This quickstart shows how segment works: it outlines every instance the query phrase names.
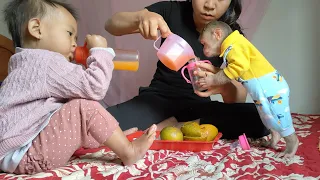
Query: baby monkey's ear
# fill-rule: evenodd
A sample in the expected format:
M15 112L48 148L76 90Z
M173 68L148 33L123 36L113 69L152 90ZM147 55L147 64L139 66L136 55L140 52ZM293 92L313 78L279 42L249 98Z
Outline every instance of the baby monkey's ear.
M214 27L211 31L211 33L214 38L215 39L219 41L222 39L223 34L223 30L221 28L217 27L215 29Z
M42 29L41 24L41 20L38 18L33 18L28 21L27 32L25 33L27 33L32 36L32 37L37 39L40 40L41 38L41 27Z

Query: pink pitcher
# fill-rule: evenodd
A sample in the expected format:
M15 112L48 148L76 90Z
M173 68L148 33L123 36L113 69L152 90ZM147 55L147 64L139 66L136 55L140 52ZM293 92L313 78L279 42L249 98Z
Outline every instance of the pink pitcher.
M184 39L179 36L175 34L170 34L163 43L160 48L157 48L155 44L161 37L158 38L154 43L154 48L158 51L157 54L158 57L161 62L170 69L176 71L177 71L187 63L190 59L195 58L195 56L194 52L192 48Z
M195 74L194 76L194 71L203 71L198 67L196 66L196 62L199 61L198 58L193 58L193 59L189 61L189 64L183 67L181 71L181 73L183 77L186 81L188 83L192 84L194 91L201 91L201 90L197 83L196 83L198 80L198 78ZM190 81L189 79L185 77L184 72L186 68L188 69L188 73L190 77ZM212 63L208 60L202 60L204 61L200 61L203 62L207 63L211 64Z

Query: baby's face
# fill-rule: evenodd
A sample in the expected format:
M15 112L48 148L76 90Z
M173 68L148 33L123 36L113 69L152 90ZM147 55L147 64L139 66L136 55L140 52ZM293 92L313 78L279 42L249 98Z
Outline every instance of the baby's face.
M202 35L200 41L203 46L203 52L206 57L212 57L219 56L221 52L220 51L220 46L219 41L209 32L211 31L204 31Z
M49 15L42 20L42 22L44 25L42 32L42 37L40 41L41 48L44 49L60 53L67 59L70 61L73 59L73 55L76 47L77 46L76 42L77 38L77 23L74 17L64 8L60 6L52 9Z

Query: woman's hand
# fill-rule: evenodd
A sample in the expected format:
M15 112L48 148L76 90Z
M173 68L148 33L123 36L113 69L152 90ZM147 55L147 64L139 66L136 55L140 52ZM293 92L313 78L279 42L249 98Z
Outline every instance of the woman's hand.
M201 89L206 90L205 92L197 91L195 91L196 94L201 97L208 97L215 94L221 94L222 88L224 86L218 85L213 85L212 82L211 82L215 75L217 73L221 70L220 69L213 66L213 65L206 63L201 62L197 62L196 65L202 70L200 71L195 71L194 73L198 78L199 79L198 82Z
M211 64L203 62L199 61L201 62L196 62L197 67L198 67L204 71L202 72L199 71L200 76L201 75L205 74L205 72L210 72L214 74L218 73L221 69L216 67Z
M245 88L238 82L234 80L232 80L222 85L215 85L206 87L207 91L204 92L196 91L195 92L198 96L203 97L208 97L212 95L219 94L221 94L225 103L244 103L246 100L247 92ZM217 68L210 64L206 63L199 62L198 64L197 62L197 66L203 70L201 71L196 71L195 74L196 75L200 77L200 79L209 76L215 76L218 72L222 71L218 68Z
M150 39L155 40L158 38L158 30L160 30L161 35L164 39L165 38L172 33L170 29L165 21L162 16L156 13L152 12L146 10L141 13L139 20L139 31L142 36L146 39Z
M234 80L231 81L231 82L224 85L214 86L212 86L205 91L206 92L195 91L196 94L201 97L208 97L212 95L221 94L221 95L223 99L224 103L244 103L246 102L247 92L245 88L238 82Z

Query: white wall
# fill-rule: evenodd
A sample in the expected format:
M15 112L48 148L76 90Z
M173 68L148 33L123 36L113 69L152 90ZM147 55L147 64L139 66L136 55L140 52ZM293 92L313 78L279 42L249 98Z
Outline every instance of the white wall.
M318 9L320 9L320 0L272 0L270 7L259 28L253 39L253 43L257 46L266 57L283 75L286 79L291 89L291 112L308 113L320 113L320 83L318 71L320 67L320 59L319 48L320 36L319 38L320 29Z
M2 14L4 6L9 0L0 0L0 34L5 36L11 39L11 38L7 30L7 28L3 20L3 12Z

